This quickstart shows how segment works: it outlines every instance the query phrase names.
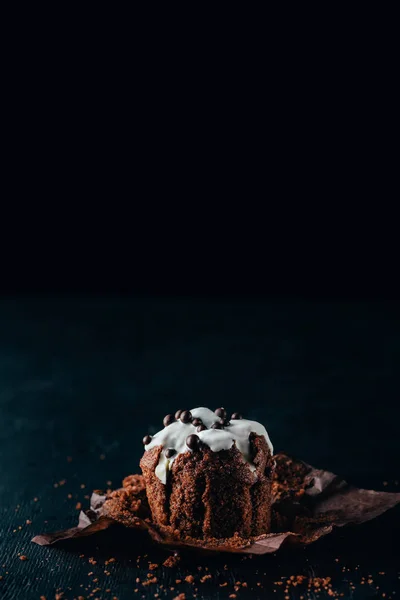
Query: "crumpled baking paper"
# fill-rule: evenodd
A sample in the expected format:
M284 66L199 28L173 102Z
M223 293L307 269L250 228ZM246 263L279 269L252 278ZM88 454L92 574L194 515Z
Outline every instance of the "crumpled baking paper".
M338 476L330 472L315 468L282 453L275 456L276 470L273 488L274 494L272 526L272 533L248 539L234 538L218 540L181 539L167 527L159 527L151 521L148 510L132 512L128 520L111 509L113 500L112 495L96 492L92 494L89 511L81 511L78 524L73 528L57 532L38 535L31 540L40 545L50 545L68 539L92 535L117 524L134 529L146 530L154 543L163 545L169 548L182 551L186 548L196 548L202 551L260 554L274 553L287 544L309 544L330 533L336 527L340 527L350 524L360 524L375 518L400 503L400 493L391 493L360 489L352 486ZM145 501L145 493L142 489L142 497ZM113 493L123 492L123 489Z

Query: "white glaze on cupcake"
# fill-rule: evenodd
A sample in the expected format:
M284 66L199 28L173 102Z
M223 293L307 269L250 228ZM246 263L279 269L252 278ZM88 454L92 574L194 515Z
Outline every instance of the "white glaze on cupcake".
M150 443L144 447L146 451L161 445L165 450L169 448L175 450L175 454L167 460L163 451L160 455L160 459L155 471L158 478L165 484L167 480L167 474L175 458L180 454L191 451L186 444L187 437L192 434L196 434L204 444L208 446L214 453L223 450L229 450L236 442L236 447L242 454L244 459L249 465L252 471L256 469L251 460L249 435L253 432L264 437L273 455L273 447L267 432L263 425L257 422L244 419L230 420L230 424L222 429L212 429L210 425L220 421L219 417L212 411L207 408L201 407L190 410L192 417L200 419L208 429L198 432L196 427L191 423L183 423L178 420L169 425L154 435Z

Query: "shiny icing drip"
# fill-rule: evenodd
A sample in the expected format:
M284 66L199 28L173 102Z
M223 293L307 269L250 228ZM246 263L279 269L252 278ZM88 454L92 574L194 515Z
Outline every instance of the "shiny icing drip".
M183 423L179 420L172 423L154 435L150 443L144 447L146 451L161 445L165 449L171 448L175 450L174 456L167 459L163 452L160 455L160 459L155 471L158 478L165 484L167 480L167 474L173 462L178 455L190 450L186 444L186 438L191 434L195 433L200 439L205 444L214 452L218 452L222 450L229 450L235 441L237 449L242 453L244 459L249 465L252 471L256 469L251 460L249 435L253 432L264 437L273 455L273 447L267 432L263 425L257 422L244 419L230 420L230 425L220 429L210 429L211 425L220 420L215 413L207 408L201 407L191 410L192 417L201 419L207 430L199 432L192 423Z

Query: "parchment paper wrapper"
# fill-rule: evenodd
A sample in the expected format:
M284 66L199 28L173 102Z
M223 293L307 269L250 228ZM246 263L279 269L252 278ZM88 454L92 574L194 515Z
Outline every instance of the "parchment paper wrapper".
M89 510L80 512L78 525L73 528L53 533L38 535L32 541L40 545L50 545L68 539L92 535L117 524L136 530L147 530L153 542L174 549L196 548L203 551L257 554L265 554L277 552L284 544L309 544L332 532L334 527L340 527L350 524L360 524L375 518L400 503L400 493L389 493L361 489L351 486L335 474L312 467L285 454L275 455L276 470L273 488L274 499L273 506L272 533L249 539L235 538L216 540L201 540L190 538L181 539L171 528L158 526L152 522L147 502L144 480L139 474L125 478L123 488L107 494L93 492Z

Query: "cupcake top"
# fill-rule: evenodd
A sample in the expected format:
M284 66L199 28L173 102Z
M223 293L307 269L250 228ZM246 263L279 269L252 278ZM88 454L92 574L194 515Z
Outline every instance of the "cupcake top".
M204 446L208 446L214 453L223 450L229 450L235 442L237 448L242 454L244 459L253 471L255 470L250 451L250 434L255 433L264 437L273 455L273 447L267 432L263 425L257 422L244 419L239 413L235 413L229 418L224 408L218 408L214 412L207 408L201 407L190 410L179 410L173 415L167 415L163 421L165 427L153 436L146 435L143 441L146 451L160 445L164 448L155 471L158 478L165 484L168 472L174 460L179 454L189 451L194 452L200 450Z

